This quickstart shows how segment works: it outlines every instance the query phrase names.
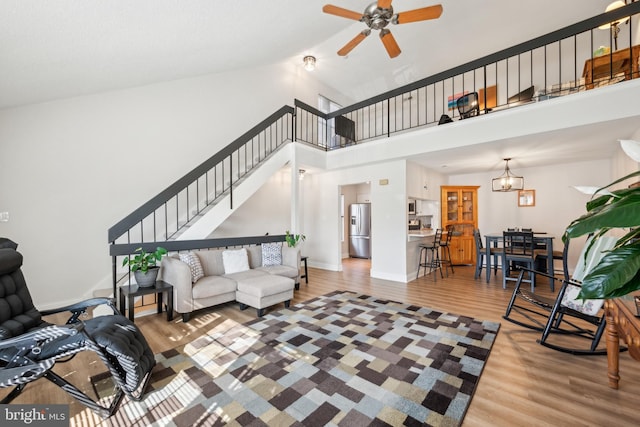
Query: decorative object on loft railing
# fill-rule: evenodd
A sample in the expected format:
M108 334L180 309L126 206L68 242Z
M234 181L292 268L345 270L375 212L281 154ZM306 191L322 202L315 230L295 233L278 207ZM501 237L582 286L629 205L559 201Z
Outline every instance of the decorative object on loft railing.
M531 207L535 206L535 190L519 190L518 193L518 206L521 207Z
M520 176L513 175L509 168L508 162L512 159L510 158L504 158L506 163L504 173L499 177L492 179L492 191L497 192L504 192L515 191L524 189L524 178Z
M304 56L303 60L304 64L304 68L308 71L313 71L315 68L316 63L316 59L314 56L309 55L305 56Z
M612 37L614 41L614 51L618 50L617 44L617 40L620 30L619 25L622 23L628 22L630 17L628 16L606 24L599 26L598 28L603 30L610 29ZM611 2L606 8L604 13L609 12L615 9L625 6L625 2L620 0Z

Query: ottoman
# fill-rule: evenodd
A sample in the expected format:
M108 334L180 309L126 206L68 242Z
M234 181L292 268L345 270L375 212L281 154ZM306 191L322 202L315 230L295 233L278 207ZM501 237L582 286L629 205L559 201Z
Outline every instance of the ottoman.
M292 298L294 294L295 281L290 278L264 273L263 275L237 280L236 299L240 304L241 311L245 309L249 306L256 308L258 317L262 317L264 313L264 308L274 305L281 302L285 302L285 307L289 307Z

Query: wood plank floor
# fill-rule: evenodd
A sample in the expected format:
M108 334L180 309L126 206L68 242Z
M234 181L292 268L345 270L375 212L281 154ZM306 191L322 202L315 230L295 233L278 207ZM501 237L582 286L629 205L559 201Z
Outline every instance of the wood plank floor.
M432 281L432 276L418 279L407 284L369 278L370 263L366 260L345 259L342 273L309 268L309 284L302 283L300 290L296 292L294 303L336 290L348 290L501 323L501 328L462 426L640 426L640 369L640 365L626 353L620 355L620 390L608 388L606 356L579 357L558 352L536 344L537 334L501 319L512 291L502 289L500 273L487 284L482 280L473 280L473 267L456 267L454 274L443 280ZM167 322L165 315L149 315L136 320L155 352L160 352L189 342L207 331L210 324L222 316L241 322L255 318L255 310L240 311L236 304L226 304L196 313L186 325L177 315L172 322ZM44 379L28 386L23 393L14 403L70 403L72 416L85 408ZM84 354L70 362L55 368L77 385L86 384L89 376L105 370L100 361L90 354ZM549 294L548 285L540 284L535 291ZM94 421L87 419L84 425L96 425ZM6 389L0 391L3 397L6 393Z

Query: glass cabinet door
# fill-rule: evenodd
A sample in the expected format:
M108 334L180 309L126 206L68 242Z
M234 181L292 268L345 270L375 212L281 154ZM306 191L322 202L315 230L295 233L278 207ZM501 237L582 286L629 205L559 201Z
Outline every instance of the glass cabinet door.
M458 191L446 191L447 215L447 221L459 221L458 204Z
M474 216L473 210L474 202L474 191L468 191L462 190L462 196L461 207L462 211L461 214L462 216L461 220L466 221L473 222Z

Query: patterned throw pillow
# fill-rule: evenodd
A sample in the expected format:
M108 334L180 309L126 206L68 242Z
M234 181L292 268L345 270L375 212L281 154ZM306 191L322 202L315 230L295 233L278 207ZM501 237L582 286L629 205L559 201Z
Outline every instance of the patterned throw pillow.
M249 270L248 255L247 250L244 248L237 250L227 250L223 251L222 255L225 274L230 274Z
M282 265L282 243L262 243L262 266Z
M191 277L192 283L196 283L200 278L204 277L204 272L200 261L197 255L191 252L186 253L180 253L179 256L180 260L184 262L189 266L191 273Z

